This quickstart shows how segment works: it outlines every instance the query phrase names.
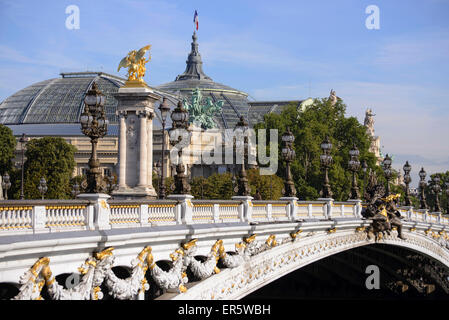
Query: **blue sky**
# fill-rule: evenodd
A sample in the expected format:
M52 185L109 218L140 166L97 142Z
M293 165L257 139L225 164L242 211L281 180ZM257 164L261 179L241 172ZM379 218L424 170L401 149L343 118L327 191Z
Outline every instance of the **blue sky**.
M421 165L430 173L449 169L449 0L392 0L250 1L141 1L137 0L81 1L38 1L0 0L0 101L32 83L59 76L60 71L101 70L115 75L120 60L129 50L152 44L152 58L146 76L147 84L156 85L171 81L184 70L193 30L193 15L195 8L199 14L199 43L206 73L216 81L244 91L256 100L301 99L309 97L327 97L331 89L348 104L348 113L362 121L367 107L374 109L376 134L380 135L383 152L395 155L394 166L399 169L407 159L413 165L414 181ZM364 9L369 5L378 5L380 12L380 30L370 30L365 27L366 14ZM69 30L65 27L66 7L73 4L80 8L80 30Z

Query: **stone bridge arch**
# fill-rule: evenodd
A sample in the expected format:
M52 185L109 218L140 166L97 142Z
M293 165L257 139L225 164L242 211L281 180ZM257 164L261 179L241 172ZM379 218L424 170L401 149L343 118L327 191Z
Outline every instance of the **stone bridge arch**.
M402 247L418 252L439 262L449 269L449 251L436 240L428 235L410 231L405 231L406 240L399 239L394 232L380 240L368 239L366 232L357 232L347 230L329 234L320 234L305 236L293 242L285 243L253 256L249 261L233 269L223 269L220 273L191 286L186 293L168 296L162 296L158 299L241 299L262 287L294 271L320 260L347 250L376 243Z

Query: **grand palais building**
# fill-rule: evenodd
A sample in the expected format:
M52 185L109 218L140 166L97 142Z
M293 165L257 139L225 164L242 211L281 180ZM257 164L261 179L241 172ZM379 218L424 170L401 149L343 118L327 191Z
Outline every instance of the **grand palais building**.
M61 73L59 78L45 80L31 85L15 93L0 103L0 123L10 127L18 140L24 132L29 138L38 138L48 136L60 136L78 149L75 155L76 167L74 176L84 174L88 167L88 161L91 149L90 140L81 133L80 116L84 108L84 99L87 92L95 81L105 97L105 108L109 122L107 135L99 141L98 152L104 174L108 175L116 172L116 167L118 160L118 119L116 112L118 102L113 95L125 83L126 79L113 75L101 72L74 72L72 73ZM219 129L233 129L241 116L247 120L250 126L262 121L265 114L272 112L280 112L284 106L292 102L300 108L312 103L312 99L292 101L249 101L247 93L214 81L203 72L202 61L198 48L197 37L195 32L192 37L191 50L187 57L185 72L177 76L173 82L166 83L152 88L156 94L167 98L172 109L176 106L178 101L185 98L189 101L194 89L199 88L203 97L212 99L213 102L222 101L223 105L221 112L215 115L214 121ZM162 128L160 114L158 108L162 99L155 104L155 112L156 116L153 120L153 153L154 164L161 159L162 139ZM208 176L215 172L224 172L230 169L223 165L207 165L196 164L191 166L190 171L193 176L200 175ZM20 146L18 142L16 162L20 162ZM166 130L171 128L170 117L167 117ZM166 172L171 175L172 171L168 164ZM169 145L167 135L165 135L167 145Z

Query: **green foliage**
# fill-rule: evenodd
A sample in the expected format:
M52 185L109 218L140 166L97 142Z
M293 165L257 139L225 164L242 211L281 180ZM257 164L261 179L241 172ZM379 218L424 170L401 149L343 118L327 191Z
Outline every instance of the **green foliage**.
M11 129L1 124L0 125L0 175L2 175L6 172L10 173L12 166L11 160L14 158L14 152L16 145L16 140Z
M70 144L66 143L64 139L57 137L45 137L40 139L33 139L28 142L25 154L26 160L24 166L24 191L26 199L39 199L41 196L38 190L39 182L42 177L46 178L48 190L44 198L53 199L68 199L72 198L70 181L76 164L74 158L76 148ZM16 190L15 198L19 198L20 190Z
M366 132L366 128L354 117L345 117L346 106L340 98L333 107L328 99L315 99L314 103L302 112L298 111L295 104L288 105L280 114L272 113L265 115L264 122L256 125L255 129L279 129L279 160L278 175L285 177L285 166L281 156L281 136L289 126L295 137L296 160L292 162L291 169L299 199L313 200L319 197L319 193L322 187L323 177L320 161L321 150L320 145L327 135L333 144L331 153L334 162L329 172L329 177L334 199L341 201L347 200L350 194L352 172L348 171L349 151L355 143L360 152L360 161L365 160L369 168L383 175L380 167L376 165L376 159L374 154L369 152L370 140ZM363 186L365 178L361 170L358 177L359 189ZM267 132L267 142L269 137Z
M172 193L170 188L174 182L174 181L173 177L166 177L164 181L166 193L166 195ZM154 173L153 172L152 180L153 186L156 192L156 194L159 194L159 189L160 179L158 175Z
M435 176L439 176L440 178L440 183L439 183L442 191L439 196L440 204L440 206L443 212L447 213L448 204L447 204L449 200L448 197L446 190L445 182L449 180L449 171L444 172L446 173L439 173L431 174L427 185L425 189L426 199L426 201L430 210L432 211L434 210L435 200L435 194L433 193L432 186L433 185L432 180Z
M203 177L196 177L192 179L191 185L192 189L191 191L193 196L197 199L222 199L227 200L231 199L234 194L233 190L232 179L232 175L229 173L225 173L221 174L214 174L208 177L207 179Z
M251 190L252 197L256 194L257 190L259 190L263 200L277 200L283 196L282 191L284 187L282 178L275 175L260 175L260 170L256 169L248 169L247 174L248 180Z

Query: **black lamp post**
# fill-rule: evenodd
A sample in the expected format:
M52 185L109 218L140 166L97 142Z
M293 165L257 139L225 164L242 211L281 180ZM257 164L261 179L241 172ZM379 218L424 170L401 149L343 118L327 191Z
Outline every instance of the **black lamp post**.
M2 188L4 191L4 196L5 200L8 200L8 191L11 186L10 177L8 173L6 171L2 178Z
M329 183L328 172L329 169L333 162L333 158L330 154L330 152L332 148L332 144L330 141L328 136L326 136L325 140L322 142L320 146L323 152L323 153L320 157L320 159L321 165L324 170L324 180L322 189L320 193L321 197L324 198L332 198L332 193L331 188Z
M160 113L161 113L162 125L162 138L161 167L161 173L159 183L159 196L158 194L159 199L165 199L166 195L165 178L165 147L166 149L165 140L165 129L167 116L170 110L170 108L168 105L166 97L164 97L162 102L159 107Z
M426 172L425 172L424 168L422 168L419 173L420 180L419 184L420 192L420 209L427 209L428 207L426 202L425 189L427 184L425 180L426 176Z
M291 173L290 164L295 158L295 150L293 149L293 145L295 138L290 130L287 126L287 131L281 136L283 145L281 152L282 152L282 156L286 163L286 176L284 186L284 197L296 197L296 191L294 183L292 179Z
M188 123L189 115L188 111L184 109L183 105L181 101L179 101L177 106L171 114L172 123L173 125L170 134L170 142L172 146L178 146L178 162L176 167L175 184L175 194L189 194L191 190L191 187L188 181L187 176L185 173L185 167L182 160L182 150L190 144L191 136L191 132L188 131Z
M431 188L433 193L435 197L434 206L434 212L441 212L441 208L439 198L439 194L441 191L440 181L440 177L437 175L435 175L432 179L432 186Z
M19 141L21 145L21 155L22 153L21 162L21 189L20 198L22 201L25 197L24 196L24 147L29 140L29 139L24 132L19 140Z
M449 180L448 180L443 184L445 185L446 193L446 214L449 214Z
M101 174L100 162L97 156L97 146L99 139L104 137L107 132L108 120L106 119L104 107L105 97L100 90L99 91L97 85L94 81L90 90L88 91L84 100L85 106L84 111L81 115L80 120L82 133L90 138L92 147L91 152L91 156L88 163L89 167L86 180L82 184L87 193L101 193L106 191L106 184Z
M357 182L357 172L359 171L360 167L359 155L360 153L357 147L354 142L353 148L349 151L350 159L348 163L349 170L352 172L352 180L351 195L351 199L357 200L360 199L360 194Z
M366 179L368 167L368 165L365 159L364 161L363 159L362 163L363 179L363 198L366 190Z
M42 200L44 200L44 196L47 191L48 190L46 181L44 177L43 176L40 180L40 182L38 188L40 195L41 193Z
M80 187L78 183L76 181L74 185L73 183L72 190L71 192L75 199L80 193Z
M392 176L392 172L391 168L392 160L387 153L382 163L382 167L384 172L384 175L387 181L386 188L386 194L387 196L390 195L390 186L389 181L390 181Z
M243 159L240 172L238 173L237 180L237 192L236 190L238 196L250 196L251 189L249 188L245 165L245 161L248 143L248 139L245 134L249 127L243 116L241 116L238 123L236 125L234 130L236 133L236 139L235 144L236 148L243 145Z
M410 174L412 168L410 164L409 164L407 160L404 166L403 165L404 174L405 192L405 206L411 206L410 193L409 185L412 180Z

